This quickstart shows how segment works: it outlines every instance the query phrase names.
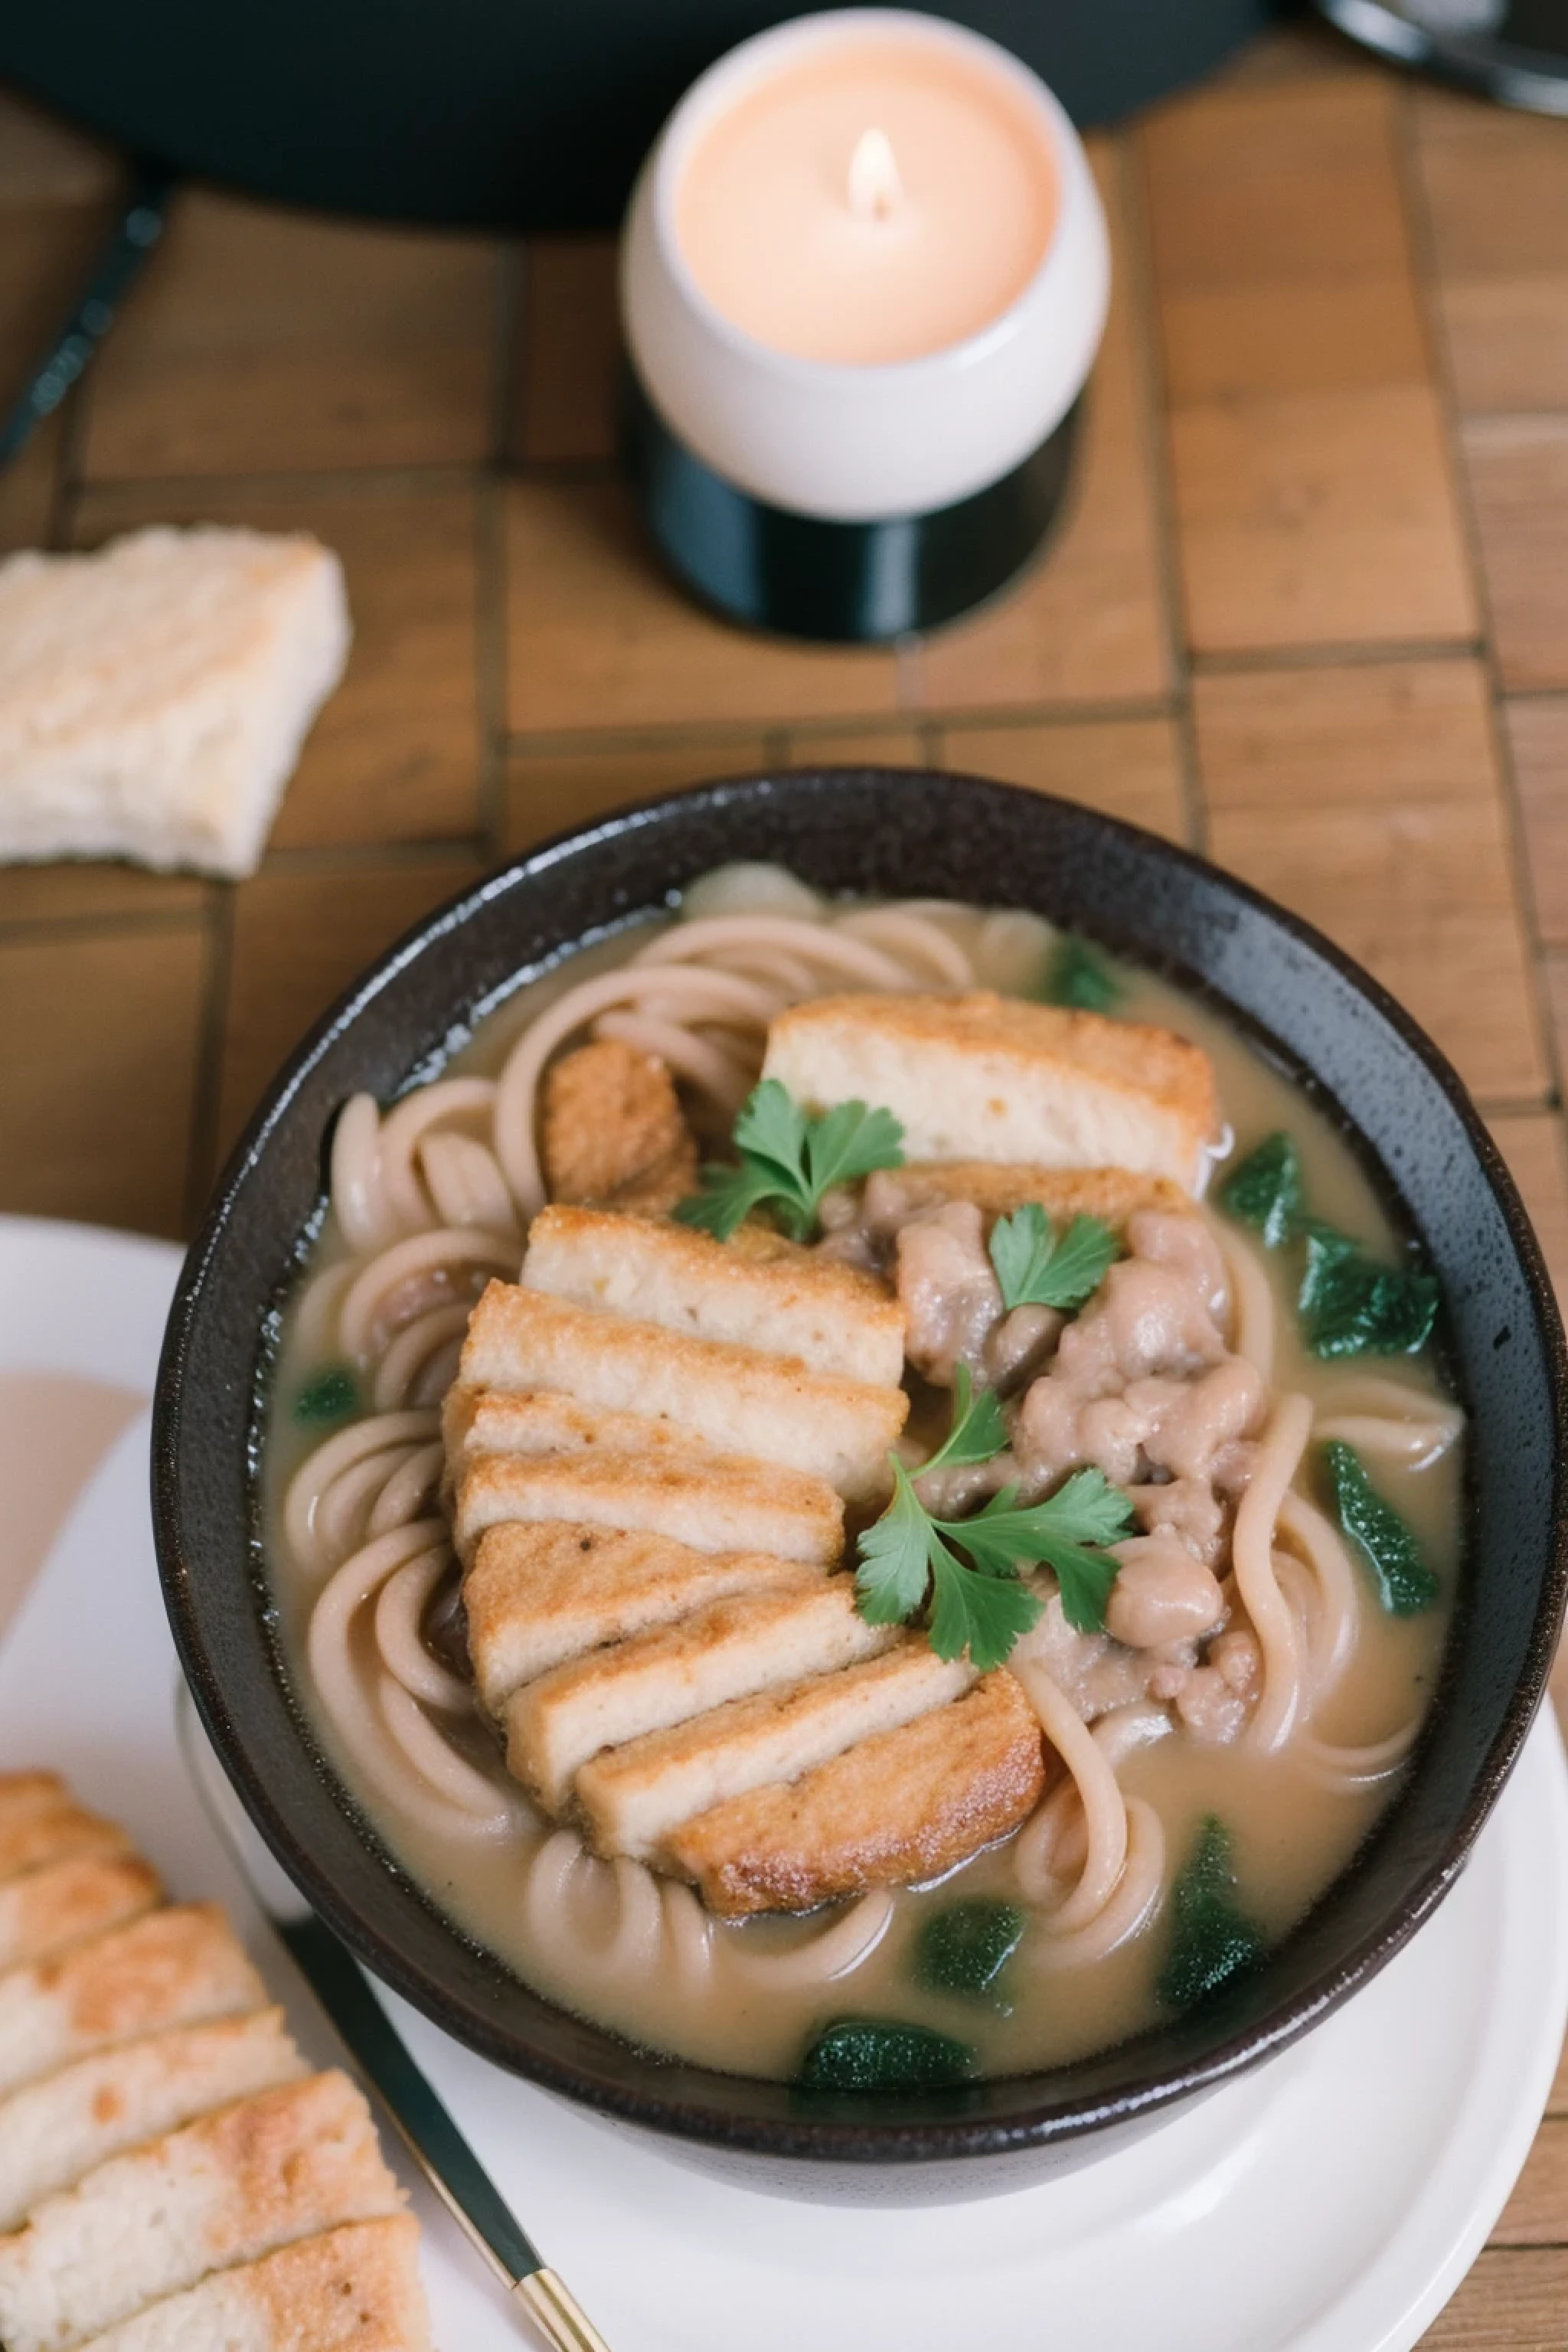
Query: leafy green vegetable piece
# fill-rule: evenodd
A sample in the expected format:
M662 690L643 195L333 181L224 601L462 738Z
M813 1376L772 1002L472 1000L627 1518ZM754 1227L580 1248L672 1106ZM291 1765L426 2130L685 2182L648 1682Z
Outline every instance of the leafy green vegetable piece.
M1410 1268L1387 1268L1364 1256L1358 1244L1327 1225L1315 1223L1307 1229L1307 1262L1297 1301L1303 1332L1310 1351L1322 1359L1415 1353L1431 1335L1441 1295L1435 1276Z
M977 1465L992 1460L1006 1444L1006 1430L999 1399L992 1390L974 1391L969 1366L960 1363L955 1371L952 1419L948 1437L915 1475L940 1468Z
M1125 1539L1134 1529L1133 1508L1123 1492L1110 1485L1098 1467L1077 1471L1049 1499L1023 1510L1016 1507L1016 1489L1005 1489L989 1500L982 1511L963 1522L935 1522L944 1536L961 1545L982 1572L994 1577L1011 1575L1020 1560L1046 1563L1057 1573L1067 1622L1081 1633L1104 1631L1106 1604L1120 1565L1102 1547Z
M913 1945L915 1980L926 1990L969 1998L990 1998L1001 2007L998 1980L1025 1933L1026 1915L1018 1906L995 1898L974 1897L954 1903L931 1915L922 1925Z
M1235 1901L1237 1885L1229 1833L1220 1818L1211 1814L1204 1818L1194 1848L1173 1889L1173 1940L1156 1985L1156 1998L1166 2008L1184 2009L1208 1998L1259 1964L1265 1949L1263 1935Z
M1077 1215L1059 1237L1054 1234L1039 1202L1026 1202L1014 1215L998 1218L990 1235L989 1253L1007 1310L1025 1305L1037 1305L1069 1312L1080 1307L1095 1290L1120 1253L1120 1244L1105 1222L1090 1215Z
M320 1427L346 1418L357 1410L360 1402L359 1388L353 1373L346 1367L331 1367L319 1373L296 1394L292 1414L297 1423Z
M958 1658L967 1651L972 1664L980 1675L989 1673L1005 1664L1018 1639L1034 1626L1042 1613L1041 1601L1017 1580L1016 1569L979 1573L966 1567L938 1537L929 1551L933 1591L927 1634L934 1653L945 1661Z
M810 2089L854 2093L947 2087L971 2080L975 2071L975 2055L963 2042L920 2025L865 2019L846 2019L828 2025L817 2036L805 2053L798 2080Z
M1052 960L1044 992L1047 1002L1075 1009L1105 1013L1118 1001L1121 992L1119 982L1096 953L1077 934L1064 933Z
M1289 1240L1300 1224L1304 1213L1304 1193L1299 1153L1291 1135L1280 1129L1265 1139L1233 1170L1217 1191L1218 1204L1234 1219L1258 1231L1267 1248L1277 1248Z
M710 1163L702 1171L702 1192L678 1203L673 1214L680 1221L726 1240L753 1209L764 1205L789 1237L804 1241L815 1227L822 1194L831 1187L902 1162L903 1129L890 1112L851 1100L818 1116L805 1114L776 1079L760 1081L737 1117L732 1135L740 1164Z
M1322 1454L1342 1529L1370 1571L1384 1612L1398 1616L1418 1613L1434 1604L1441 1589L1410 1526L1375 1489L1361 1459L1347 1444L1334 1439L1323 1444Z
M860 1534L856 1580L857 1606L863 1619L873 1625L908 1622L924 1604L931 1579L931 1549L934 1530L902 1465L892 1456L894 1496L880 1517Z

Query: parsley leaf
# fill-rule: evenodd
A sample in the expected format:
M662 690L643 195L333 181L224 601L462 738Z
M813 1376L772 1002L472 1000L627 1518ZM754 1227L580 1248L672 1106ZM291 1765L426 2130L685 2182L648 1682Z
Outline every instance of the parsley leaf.
M1234 1168L1218 1190L1219 1205L1234 1219L1257 1230L1266 1248L1277 1248L1289 1240L1301 1223L1304 1211L1304 1192L1299 1154L1292 1138L1282 1129L1269 1136Z
M950 1433L940 1448L916 1469L915 1476L940 1468L979 1465L994 1459L1008 1442L999 1399L992 1390L983 1390L974 1393L969 1366L960 1362L955 1369L953 1412Z
M979 1570L994 1578L1013 1574L1020 1559L1045 1563L1058 1575L1064 1614L1076 1632L1103 1632L1106 1606L1120 1565L1104 1547L1127 1538L1134 1526L1131 1506L1123 1493L1109 1484L1098 1467L1076 1472L1048 1500L1023 1510L1016 1508L1016 1490L1006 1489L992 1498L979 1514L964 1522L937 1522L944 1536L961 1543Z
M902 1162L903 1129L890 1112L851 1100L817 1116L804 1112L778 1080L765 1078L755 1087L736 1119L733 1135L740 1165L708 1164L702 1171L702 1192L678 1203L673 1213L679 1221L727 1240L753 1209L765 1206L788 1237L804 1241L816 1225L821 1196L832 1186Z
M1016 1567L992 1574L978 1574L964 1566L940 1535L931 1546L932 1599L928 1632L932 1650L942 1660L957 1659L967 1650L973 1666L983 1675L1005 1664L1016 1641L1032 1628L1042 1613L1042 1602L1018 1580Z
M1013 1216L997 1218L987 1246L1007 1310L1033 1304L1070 1312L1084 1305L1120 1253L1120 1244L1104 1221L1089 1215L1077 1215L1059 1238L1054 1234L1039 1202L1026 1202Z
M924 1603L931 1577L930 1550L934 1533L931 1521L920 1503L905 1468L891 1456L895 1486L893 1498L880 1517L861 1534L858 1542L859 1564L856 1575L857 1603L860 1615L870 1624L887 1624L909 1622Z
M1121 992L1118 981L1082 939L1069 932L1062 935L1046 982L1045 1001L1068 1008L1105 1013L1115 1003Z

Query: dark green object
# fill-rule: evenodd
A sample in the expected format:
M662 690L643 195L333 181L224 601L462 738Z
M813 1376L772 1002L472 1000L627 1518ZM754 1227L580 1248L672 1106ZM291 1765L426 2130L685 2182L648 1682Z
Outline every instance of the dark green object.
M824 2029L805 2053L799 2079L802 2085L812 2090L853 2093L952 2087L972 2079L975 2065L973 2052L953 2038L917 2025L862 2019L838 2021Z
M1434 1276L1410 1268L1387 1268L1364 1256L1358 1244L1326 1225L1312 1224L1307 1233L1307 1262L1298 1298L1302 1334L1311 1353L1324 1359L1415 1353L1430 1338L1439 1303L1439 1286Z
M1184 2010L1209 1998L1260 1963L1265 1948L1262 1934L1235 1902L1237 1885L1228 1831L1217 1816L1210 1814L1202 1822L1194 1846L1173 1890L1173 1939L1155 1990L1162 2006Z
M1370 1571L1383 1608L1388 1614L1399 1616L1419 1613L1436 1601L1440 1589L1436 1576L1426 1562L1415 1535L1406 1522L1375 1490L1359 1456L1343 1441L1326 1442L1322 1452L1342 1529Z
M1296 1230L1303 1214L1304 1199L1299 1155L1292 1138L1282 1129L1269 1136L1233 1170L1218 1190L1218 1203L1229 1216L1257 1231L1267 1248L1281 1246Z
M295 1421L307 1425L322 1425L345 1419L357 1409L360 1402L357 1383L352 1371L345 1367L332 1367L317 1375L296 1395L293 1411Z
M1117 1002L1120 992L1119 983L1096 953L1079 938L1070 933L1064 935L1054 956L1046 984L1045 995L1047 1002L1074 1009L1105 1013Z
M915 1980L928 1990L964 1997L997 1999L999 1979L1022 1938L1026 1920L1019 1907L995 1898L975 1897L944 1907L924 1922L914 1943Z

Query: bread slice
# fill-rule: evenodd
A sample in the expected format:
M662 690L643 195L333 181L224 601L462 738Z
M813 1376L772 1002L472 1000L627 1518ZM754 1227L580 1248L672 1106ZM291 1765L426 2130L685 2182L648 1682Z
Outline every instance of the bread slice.
M798 1582L802 1564L763 1553L703 1553L662 1536L546 1521L499 1525L482 1534L463 1586L469 1656L481 1699L492 1714L500 1715L511 1693L534 1677L591 1650L684 1618L711 1601L742 1591L763 1591Z
M339 2224L396 2212L402 2195L382 2158L364 2097L335 2070L258 2093L97 2167L72 2189L44 2200L21 2230L0 2241L0 2340L9 2352L59 2352L223 2269Z
M506 1709L509 1769L554 1814L563 1810L577 1769L597 1752L675 1724L763 1688L836 1670L888 1648L896 1637L891 1629L870 1626L857 1612L852 1579L830 1578L802 1569L793 1587L721 1599L664 1630L647 1633L554 1669L514 1694Z
M0 1885L48 1864L72 1858L127 1853L131 1843L120 1825L89 1812L67 1795L57 1801L16 1809L8 1819L0 1816Z
M598 1852L657 1861L669 1832L680 1823L724 1801L770 1782L797 1778L873 1733L898 1727L961 1695L976 1678L967 1662L938 1660L922 1637L902 1636L883 1654L850 1668L730 1703L672 1729L656 1732L595 1756L577 1774L576 1800Z
M543 1076L540 1155L551 1199L572 1202L632 1199L646 1214L671 1205L698 1188L697 1150L666 1064L618 1039L602 1037L581 1046L552 1062Z
M418 2227L412 2217L401 2214L341 2226L215 2275L90 2340L81 2352L429 2352L431 2341L428 2314L417 2266Z
M16 554L0 565L0 860L131 856L160 869L184 866L235 877L253 871L311 719L342 675L351 635L340 562L311 539L205 526L187 530L153 527L118 540L95 554Z
M132 1853L88 1853L47 1864L0 1884L0 1971L37 1961L147 1912L163 1898L159 1880L151 1866Z
M521 1279L526 1286L582 1307L608 1310L694 1339L723 1342L798 1360L813 1371L872 1385L897 1387L902 1378L905 1312L877 1278L781 1241L777 1255L760 1256L682 1225L628 1219L610 1212L551 1206L531 1225Z
M1040 1726L1016 1678L1004 1671L987 1676L968 1695L898 1728L877 1733L787 1786L771 1785L732 1798L676 1828L664 1841L667 1859L696 1882L709 1908L729 1917L772 1910L800 1910L872 1887L935 1878L1019 1826L1038 1801L1046 1779Z
M1191 1209L1190 1196L1167 1177L1138 1173L1121 1168L1053 1170L967 1160L942 1162L916 1162L878 1176L879 1198L901 1197L911 1211L956 1200L973 1202L988 1218L1012 1214L1029 1202L1037 1203L1055 1225L1080 1215L1094 1216L1120 1234L1134 1213L1149 1208L1169 1212Z
M15 2231L38 2200L79 2180L86 2172L124 2149L173 2130L207 2111L304 2074L306 2069L287 2031L281 2009L268 2009L148 2036L81 2059L0 2100L0 2231Z
M60 1774L48 1769L31 1769L0 1774L0 1832L8 1828L11 1822L76 1801L68 1786Z
M442 1416L447 1479L453 1481L464 1462L489 1454L539 1456L559 1454L643 1453L706 1463L716 1452L706 1441L672 1423L581 1404L560 1391L511 1391L468 1389L458 1383L447 1391Z
M266 2006L266 1990L218 1905L161 1908L41 1963L0 1975L0 2095L95 2051L172 2026L241 2013Z
M812 1112L855 1098L889 1109L904 1126L906 1157L912 1160L977 1160L1058 1169L1116 1168L1167 1177L1191 1192L1199 1184L1205 1146L1217 1136L1220 1121L1213 1066L1200 1048L1162 1028L977 992L962 995L853 995L811 999L781 1013L771 1026L763 1069Z
M650 1323L582 1308L525 1287L491 1281L473 1311L458 1378L468 1386L499 1390L564 1391L584 1406L670 1421L724 1452L782 1465L824 1479L848 1501L879 1501L889 1489L886 1456L903 1428L909 1401L901 1390L811 1372L800 1361L737 1346L679 1336Z
M664 1460L656 1454L485 1457L467 1464L458 1475L454 1504L454 1541L465 1561L486 1529L507 1521L563 1521L656 1534L710 1552L758 1551L824 1565L836 1561L843 1549L843 1507L825 1481L762 1463L718 1455L699 1464Z

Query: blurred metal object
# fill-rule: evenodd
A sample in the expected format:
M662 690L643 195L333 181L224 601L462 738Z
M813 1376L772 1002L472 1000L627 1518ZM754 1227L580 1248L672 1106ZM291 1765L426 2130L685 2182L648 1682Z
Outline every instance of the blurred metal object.
M167 200L175 176L163 166L143 164L136 169L110 236L71 311L0 425L0 468L18 455L38 425L52 413L83 373L114 321L118 308L163 230Z
M1568 0L1316 0L1321 14L1347 37L1384 58L1515 108L1568 117Z

